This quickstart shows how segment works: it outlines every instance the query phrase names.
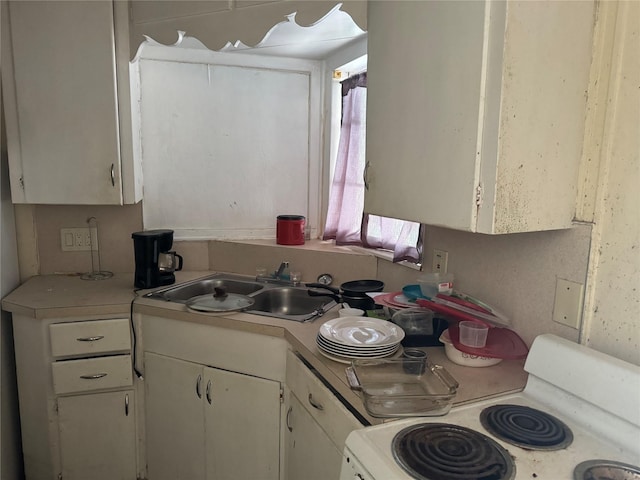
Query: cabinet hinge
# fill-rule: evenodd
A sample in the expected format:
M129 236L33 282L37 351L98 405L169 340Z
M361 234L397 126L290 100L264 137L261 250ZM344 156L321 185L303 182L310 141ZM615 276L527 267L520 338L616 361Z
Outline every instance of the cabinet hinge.
M483 190L482 192L482 187L479 183L476 188L476 206L480 207L482 203L482 196Z
M21 175L19 179L20 187L24 190L25 186L24 188L24 177L22 176Z
M283 402L284 404L284 389L282 385L280 387L280 393L279 395L281 405Z

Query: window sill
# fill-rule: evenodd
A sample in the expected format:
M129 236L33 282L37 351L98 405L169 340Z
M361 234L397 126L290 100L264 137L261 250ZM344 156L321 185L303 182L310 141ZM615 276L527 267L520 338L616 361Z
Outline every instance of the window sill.
M318 239L308 240L302 245L281 245L276 243L275 239L264 240L256 239L251 240L224 240L225 242L267 246L271 246L286 249L297 249L328 252L339 254L373 256L379 259L393 263L393 253L389 251L370 249L358 246L349 246L351 245L339 246L332 240L320 240ZM394 264L420 271L422 268L420 264L415 264L405 261L401 261Z

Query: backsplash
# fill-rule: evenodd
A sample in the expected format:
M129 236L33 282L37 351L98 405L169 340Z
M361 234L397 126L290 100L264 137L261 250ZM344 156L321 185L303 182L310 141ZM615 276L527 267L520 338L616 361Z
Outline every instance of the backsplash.
M531 233L494 236L468 233L433 227L427 227L424 265L431 266L433 248L446 250L449 254L448 270L455 275L454 288L484 300L498 308L511 319L513 328L530 344L539 333L553 333L574 341L579 341L579 331L552 321L556 279L560 278L583 284L586 280L591 232L591 225L576 225L573 229ZM298 247L284 247L275 244L275 240L238 242L218 241L176 241L173 246L185 259L185 271L226 271L254 275L257 267L265 267L268 271L275 270L282 261L289 261L292 270L302 272L303 282L313 282L320 273L332 273L335 286L352 279L377 278L383 280L387 291L400 290L403 285L415 282L420 272L364 253L352 251L349 247L336 247L327 242L313 241ZM101 269L116 272L134 272L132 232L142 230L141 205L120 207L100 206L38 206L34 207L34 219L37 235L37 251L31 254L40 274L87 272L91 270L90 252L61 252L59 229L85 226L88 217L95 216L99 223Z

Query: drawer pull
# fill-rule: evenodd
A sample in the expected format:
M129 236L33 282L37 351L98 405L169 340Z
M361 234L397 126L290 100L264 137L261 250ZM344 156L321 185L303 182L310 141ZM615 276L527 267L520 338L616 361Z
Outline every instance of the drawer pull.
M80 378L85 379L91 379L89 380L95 379L99 379L107 376L107 373L97 373L95 374L81 375Z
M129 412L129 396L127 393L125 396L125 416L128 416Z
M213 404L212 403L211 391L212 383L210 379L207 384L206 391L206 398L209 404Z
M202 398L201 386L202 380L202 376L200 373L197 378L196 387L196 393L198 398Z
M77 341L86 342L93 342L104 338L104 336L92 336L88 337L81 337L76 339Z
M309 393L308 400L311 406L321 411L325 409L324 408L321 404L314 400L312 395L313 394Z

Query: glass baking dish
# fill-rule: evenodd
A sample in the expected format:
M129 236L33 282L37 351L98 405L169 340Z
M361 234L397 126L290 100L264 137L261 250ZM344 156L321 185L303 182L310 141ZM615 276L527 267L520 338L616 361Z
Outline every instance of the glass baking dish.
M346 371L347 380L353 390L360 391L365 409L370 416L382 418L420 416L444 416L450 409L459 384L442 366L429 363L426 359L396 358L394 359L354 359Z

